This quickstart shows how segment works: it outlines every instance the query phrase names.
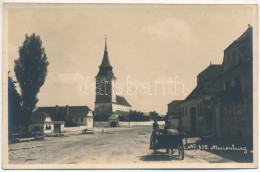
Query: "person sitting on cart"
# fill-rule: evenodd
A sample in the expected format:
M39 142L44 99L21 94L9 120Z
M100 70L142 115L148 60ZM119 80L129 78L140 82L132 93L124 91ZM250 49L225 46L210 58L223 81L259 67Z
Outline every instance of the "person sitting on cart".
M178 134L178 130L174 129L171 124L170 122L166 122L165 126L164 127L164 134ZM168 147L166 150L166 153L169 153L169 149ZM171 153L174 154L173 148L170 148L171 149Z
M158 137L157 138L160 128L159 130L159 126L157 120L158 119L154 119L153 128L153 132L152 133L153 139L154 137L156 141ZM151 139L150 144L150 149L154 146L157 146L153 144L155 143L152 143L152 140Z
M158 119L154 119L153 127L153 131L158 131L159 130L159 126L157 120Z

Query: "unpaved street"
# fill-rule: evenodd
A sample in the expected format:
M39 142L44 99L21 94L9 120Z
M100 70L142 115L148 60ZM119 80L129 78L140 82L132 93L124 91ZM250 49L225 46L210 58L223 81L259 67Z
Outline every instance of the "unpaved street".
M136 163L157 162L163 163L171 161L178 161L178 163L197 162L234 162L229 159L220 156L203 150L185 150L185 158L183 161L178 158L176 150L174 155L169 155L165 153L165 150L160 150L156 156L153 155L153 151L149 149L149 143L151 132L151 127L145 127L143 128L112 128L106 129L104 134L101 133L101 129L96 129L95 134L84 135L80 134L61 137L47 137L42 141L35 141L11 144L9 146L9 163L16 164L54 164L91 163L114 163L115 161L118 163ZM188 143L192 143L197 139L188 139Z

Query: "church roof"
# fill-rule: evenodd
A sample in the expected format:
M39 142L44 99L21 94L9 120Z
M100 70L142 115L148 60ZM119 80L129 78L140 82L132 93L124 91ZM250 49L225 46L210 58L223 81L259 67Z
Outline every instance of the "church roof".
M125 106L131 107L131 106L127 101L125 98L126 97L116 95L116 100L117 104L119 104Z

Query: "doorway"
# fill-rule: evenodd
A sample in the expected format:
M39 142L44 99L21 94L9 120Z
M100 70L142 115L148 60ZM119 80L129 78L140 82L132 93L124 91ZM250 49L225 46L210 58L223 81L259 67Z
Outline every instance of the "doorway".
M190 127L191 135L195 135L196 133L196 109L197 108L194 107L190 108Z
M54 124L54 133L61 133L61 124Z

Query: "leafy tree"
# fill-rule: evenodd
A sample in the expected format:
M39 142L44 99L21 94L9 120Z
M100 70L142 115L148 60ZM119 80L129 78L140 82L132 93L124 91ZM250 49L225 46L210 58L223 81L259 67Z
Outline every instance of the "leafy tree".
M47 75L47 68L49 64L46 54L45 50L42 46L42 42L39 36L33 33L30 37L26 34L25 40L22 45L19 49L19 58L13 62L15 62L14 71L21 90L22 108L25 123L24 124L27 130L30 123L31 112L35 109L38 100L37 95L41 87L44 83Z
M150 120L148 116L145 116L143 112L139 111L130 111L130 115L129 113L128 118L130 121L149 121Z
M149 115L151 120L153 120L157 119L158 121L159 117L159 116L157 112L155 111L149 113L151 114Z
M11 134L17 132L19 132L19 128L22 123L22 115L21 102L21 98L19 94L18 94L15 86L15 82L13 80L9 75L8 77L8 133Z

